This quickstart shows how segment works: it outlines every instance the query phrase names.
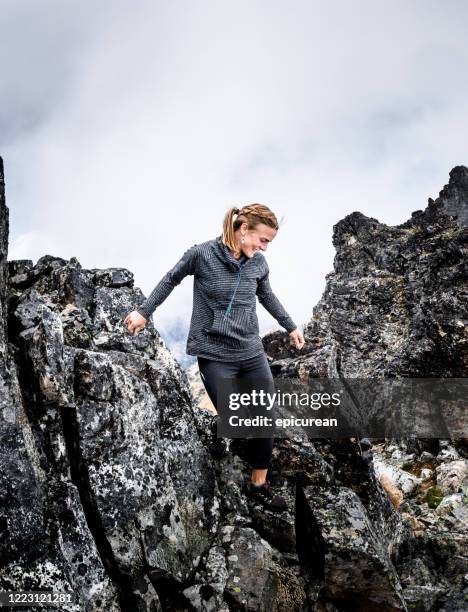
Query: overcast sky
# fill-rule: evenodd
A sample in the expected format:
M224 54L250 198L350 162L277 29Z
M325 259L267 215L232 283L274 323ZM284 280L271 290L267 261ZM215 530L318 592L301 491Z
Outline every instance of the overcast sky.
M441 190L453 165L468 164L468 3L462 1L224 1L40 1L2 0L0 24L0 154L4 159L10 222L10 259L36 259L45 254L78 258L83 267L126 267L135 274L135 283L146 295L190 246L218 236L226 208L257 202L267 204L284 222L267 252L272 287L297 324L307 323L325 285L325 274L332 270L334 251L331 240L333 225L355 209L390 225L401 223ZM165 331L178 319L189 323L192 281L186 278L155 313L155 324ZM262 331L280 327L260 305L258 310Z

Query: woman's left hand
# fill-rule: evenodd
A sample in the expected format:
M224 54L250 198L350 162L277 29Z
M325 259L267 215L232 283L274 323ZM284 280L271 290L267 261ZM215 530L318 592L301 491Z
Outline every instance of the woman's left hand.
M305 342L304 338L301 332L297 327L296 329L289 333L291 339L291 343L298 349L300 349L304 346Z

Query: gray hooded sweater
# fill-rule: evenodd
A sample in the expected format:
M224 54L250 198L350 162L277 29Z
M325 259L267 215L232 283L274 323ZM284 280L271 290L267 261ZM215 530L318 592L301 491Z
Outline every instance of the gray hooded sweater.
M135 309L148 320L154 311L168 296L186 275L194 275L193 296L193 308L189 333L186 348L186 353L218 361L236 361L250 358L262 353L264 349L259 333L259 327L256 312L256 296L269 313L289 332L297 327L273 292L269 282L269 269L263 254L258 252L251 258L241 255L240 259L235 258L220 237L194 246L187 250L179 261L159 282L145 301Z

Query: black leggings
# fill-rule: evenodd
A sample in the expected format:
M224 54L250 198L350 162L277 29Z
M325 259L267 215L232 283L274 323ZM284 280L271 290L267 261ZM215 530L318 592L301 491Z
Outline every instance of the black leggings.
M244 360L233 362L216 361L198 356L198 362L200 374L206 390L214 406L218 411L217 400L217 380L224 378L251 378L268 379L273 381L273 377L271 373L265 353L263 352L257 356ZM272 438L249 438L247 442L249 461L253 469L268 469L270 463L272 452L274 439Z

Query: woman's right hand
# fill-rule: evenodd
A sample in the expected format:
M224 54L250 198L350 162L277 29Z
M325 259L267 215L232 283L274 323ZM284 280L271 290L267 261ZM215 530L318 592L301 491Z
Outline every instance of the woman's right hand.
M137 335L139 331L141 331L146 325L147 319L140 314L136 309L126 316L124 320L124 324L127 325L128 331L134 335Z

